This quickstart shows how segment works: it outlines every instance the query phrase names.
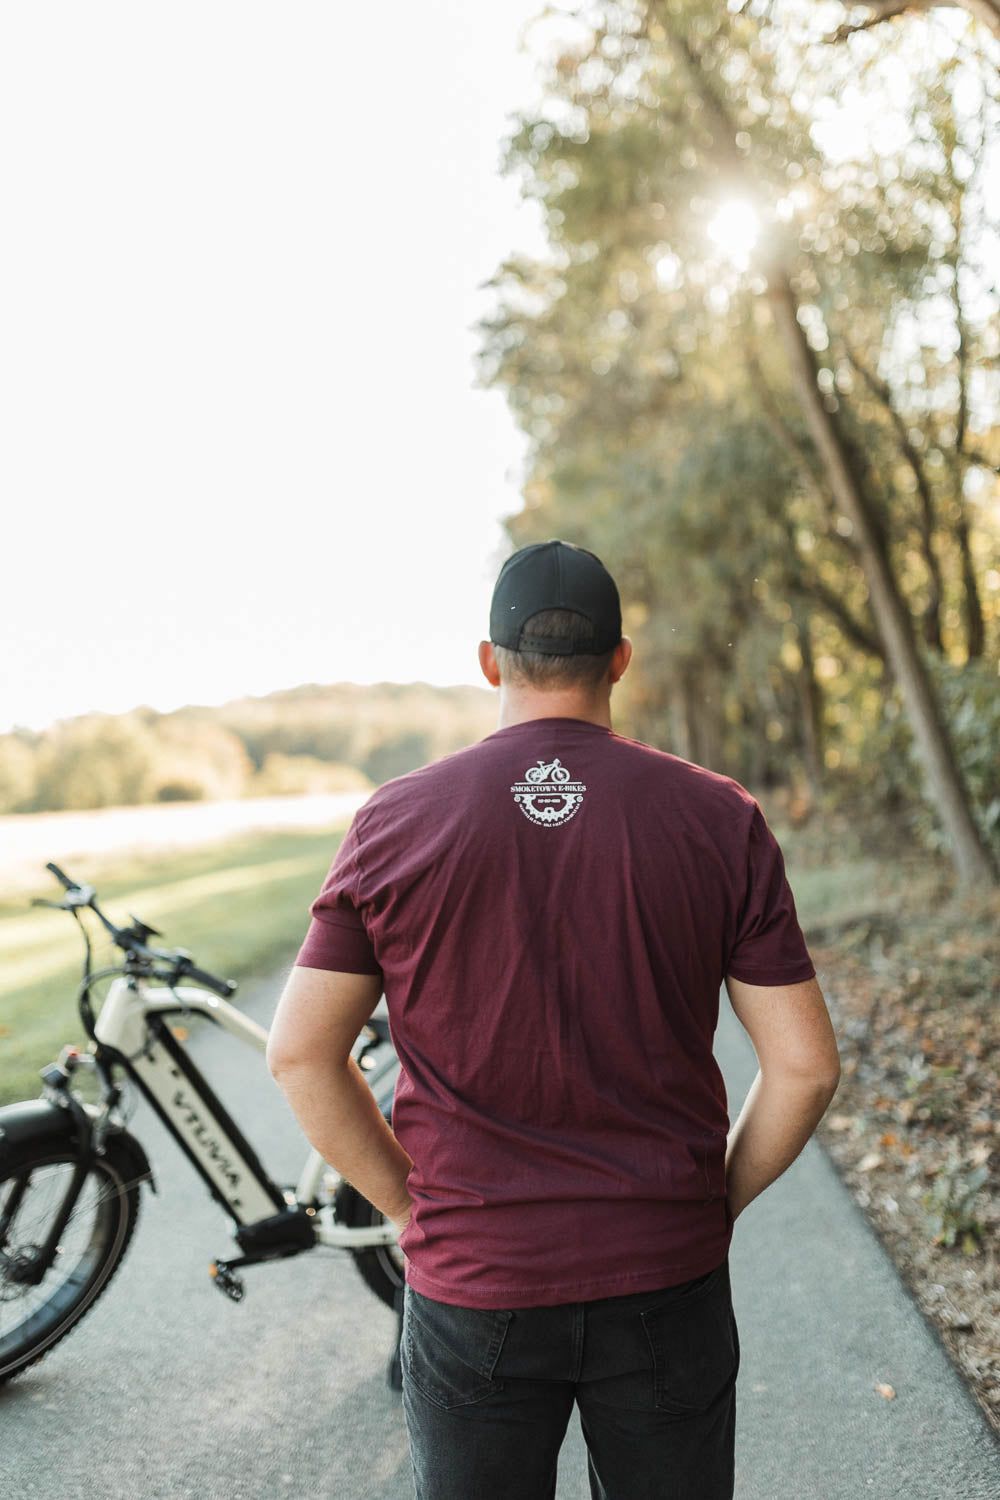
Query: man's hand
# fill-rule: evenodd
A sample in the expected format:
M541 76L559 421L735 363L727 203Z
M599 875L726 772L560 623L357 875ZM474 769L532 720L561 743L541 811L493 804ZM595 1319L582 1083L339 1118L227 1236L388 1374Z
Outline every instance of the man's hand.
M373 1012L381 993L381 979L376 976L294 967L278 1005L268 1040L267 1063L308 1139L327 1162L402 1230L408 1225L412 1203L406 1184L412 1161L392 1133L361 1071L350 1055L356 1037Z

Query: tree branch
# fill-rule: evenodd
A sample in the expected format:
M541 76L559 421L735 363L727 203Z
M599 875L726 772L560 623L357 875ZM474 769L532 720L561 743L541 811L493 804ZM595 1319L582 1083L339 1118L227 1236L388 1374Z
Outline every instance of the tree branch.
M851 23L844 23L824 38L825 42L832 44L840 43L853 34L865 31L910 9L911 0L882 0L882 2L867 7L872 13L862 21Z
M784 518L784 529L787 542L784 565L781 571L783 583L788 592L825 611L835 620L843 635L864 652L887 664L886 651L876 631L855 616L845 601L843 594L835 592L826 586L815 571L809 567L797 546L795 532L787 514Z
M962 8L984 24L995 36L1000 36L1000 0L866 0L862 7L870 13L861 21L844 23L834 32L823 38L826 43L839 44L852 35L869 29L906 12L925 12L940 8Z
M845 637L867 654L885 663L886 653L880 640L874 631L855 617L840 595L828 588L813 571L805 566L800 553L795 552L798 572L786 570L786 587L811 604L825 611L836 623Z
M1000 463L985 457L981 452L966 447L961 450L960 456L970 464L980 467L1000 476Z

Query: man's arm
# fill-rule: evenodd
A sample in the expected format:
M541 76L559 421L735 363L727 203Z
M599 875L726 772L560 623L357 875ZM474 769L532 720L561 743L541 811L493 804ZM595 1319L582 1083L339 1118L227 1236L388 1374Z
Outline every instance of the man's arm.
M412 1209L406 1181L413 1162L392 1133L359 1067L349 1055L355 1039L375 1008L381 993L380 977L295 966L278 1004L267 1047L267 1064L312 1146L357 1190L403 1230Z
M747 1031L757 1054L760 1068L738 1118L729 1135L726 1160L727 1196L734 1219L794 1161L820 1121L836 1090L840 1075L839 1051L824 999L816 979L781 987L754 986L727 975L726 983L733 1009Z

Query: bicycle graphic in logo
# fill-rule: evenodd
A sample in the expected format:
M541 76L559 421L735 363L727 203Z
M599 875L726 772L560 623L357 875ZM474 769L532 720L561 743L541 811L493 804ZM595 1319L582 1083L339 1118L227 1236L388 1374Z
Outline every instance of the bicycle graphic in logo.
M583 783L572 781L570 772L557 757L549 762L539 759L537 763L526 770L523 781L510 786L514 799L529 820L541 826L550 827L559 826L573 817L581 804L587 788Z

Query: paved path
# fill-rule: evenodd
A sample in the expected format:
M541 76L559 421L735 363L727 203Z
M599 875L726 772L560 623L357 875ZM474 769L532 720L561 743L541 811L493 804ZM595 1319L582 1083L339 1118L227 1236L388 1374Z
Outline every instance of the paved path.
M332 1251L247 1271L247 1300L235 1307L210 1286L206 1262L228 1250L225 1223L162 1128L142 1107L133 1122L153 1161L162 1193L146 1199L137 1239L118 1278L90 1317L34 1371L0 1391L3 1500L262 1500L309 1495L321 1500L412 1500L405 1432L397 1399L384 1381L394 1317L367 1294L347 1257ZM1000 1447L821 1150L812 1143L787 1175L740 1218L732 1249L732 1277L744 1356L740 1375L737 1500L994 1500L1000 1495ZM280 1180L292 1180L302 1153L296 1129L258 1058L209 1033L197 1043L199 1060ZM752 1050L724 1000L718 1048L735 1113L755 1070ZM574 1420L561 1459L558 1500L589 1500L583 1443ZM280 988L281 974L247 994L247 1008L266 1022ZM878 1381L894 1386L897 1399L887 1402L873 1389ZM510 1500L522 1500L513 1476Z
M737 1221L731 1255L734 1303L741 1335L742 1360L738 1389L737 1500L997 1500L1000 1495L1000 1444L821 1148L811 1141L797 1162ZM716 1051L724 1071L734 1118L757 1067L752 1048L725 1000ZM897 1396L890 1402L874 1391L877 1382L893 1386Z

